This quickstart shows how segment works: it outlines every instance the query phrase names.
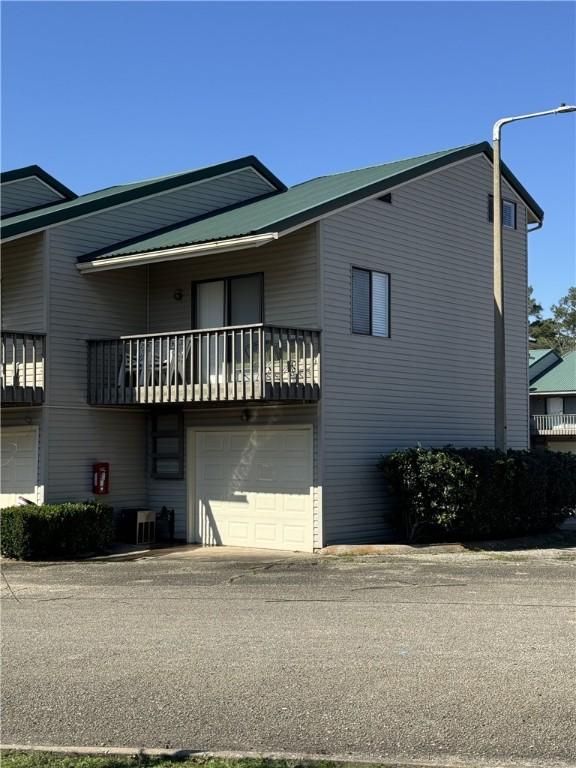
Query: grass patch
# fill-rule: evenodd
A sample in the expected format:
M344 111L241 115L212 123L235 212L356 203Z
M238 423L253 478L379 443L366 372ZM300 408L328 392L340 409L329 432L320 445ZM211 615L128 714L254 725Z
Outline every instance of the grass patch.
M172 757L137 754L133 756L121 756L109 755L105 756L50 753L52 752L23 752L3 751L2 756L2 768L309 768L366 768L353 763L336 763L326 760L319 761L275 760L264 758L246 758L242 759L193 756ZM380 764L380 768L387 768L387 764Z

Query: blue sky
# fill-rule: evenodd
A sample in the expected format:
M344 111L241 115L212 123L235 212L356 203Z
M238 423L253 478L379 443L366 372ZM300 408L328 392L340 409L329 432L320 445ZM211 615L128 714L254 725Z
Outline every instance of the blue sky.
M122 182L191 168L254 153L289 185L310 177L488 139L494 119L554 107L562 101L576 102L576 23L574 2L512 2L234 3L150 2L3 2L3 41L2 168L38 163L79 193ZM545 229L530 235L530 280L546 308L576 283L575 191L576 117L572 115L528 121L504 128L503 157L546 211Z

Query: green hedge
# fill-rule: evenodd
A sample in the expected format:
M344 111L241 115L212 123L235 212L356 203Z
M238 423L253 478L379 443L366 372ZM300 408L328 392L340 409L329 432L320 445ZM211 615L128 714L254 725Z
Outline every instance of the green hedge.
M4 556L23 560L63 558L102 551L112 543L114 531L112 508L93 502L35 506L31 505L9 507L0 511L1 529L0 549Z
M552 530L570 516L576 514L576 455L543 450L502 452L486 448L480 449L470 448L458 449L448 446L440 449L413 448L392 453L382 458L379 464L391 488L399 528L409 540L439 538L494 538L524 535Z

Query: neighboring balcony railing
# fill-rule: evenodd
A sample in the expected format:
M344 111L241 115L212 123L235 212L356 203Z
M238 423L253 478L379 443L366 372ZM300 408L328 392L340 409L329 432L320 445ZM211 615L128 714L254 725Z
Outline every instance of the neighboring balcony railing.
M576 435L576 414L569 414L553 413L555 414L537 415L531 415L531 431L536 434L541 435Z
M2 331L1 336L0 389L1 403L6 404L16 403L27 404L40 404L44 401L45 387L46 339L44 334L14 332L10 331Z
M112 404L199 403L265 400L294 400L315 401L320 397L320 331L260 325L247 326L123 337L115 339L97 339L89 341L89 366L88 399L91 404Z

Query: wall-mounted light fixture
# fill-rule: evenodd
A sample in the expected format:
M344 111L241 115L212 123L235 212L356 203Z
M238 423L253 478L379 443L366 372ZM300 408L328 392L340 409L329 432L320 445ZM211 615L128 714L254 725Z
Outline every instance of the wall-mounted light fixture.
M178 301L182 300L183 296L183 292L181 289L177 289L176 291L175 289L173 296L174 300Z

